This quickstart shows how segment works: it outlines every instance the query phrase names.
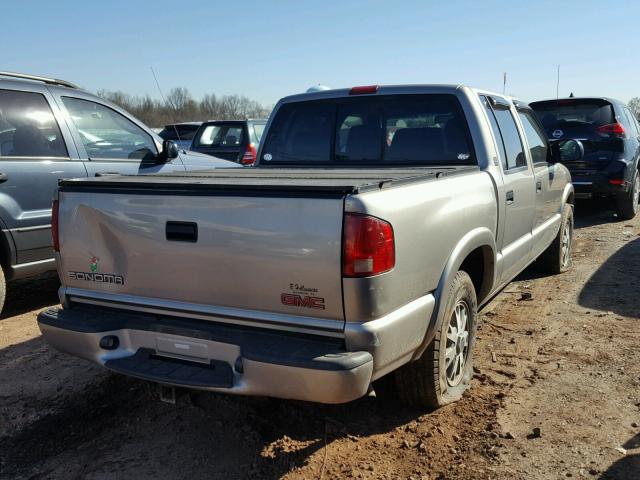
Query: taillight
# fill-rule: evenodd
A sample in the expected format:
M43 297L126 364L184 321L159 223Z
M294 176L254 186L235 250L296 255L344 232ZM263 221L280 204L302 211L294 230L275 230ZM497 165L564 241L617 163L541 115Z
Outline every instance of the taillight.
M344 222L343 243L343 277L362 277L376 275L391 270L395 264L395 246L392 226L387 222L371 216L346 213Z
M52 205L51 226L52 242L53 250L59 253L59 229L58 225L59 213L59 200L53 200Z
M373 94L377 93L379 86L377 85L370 85L366 86L356 86L351 88L349 94L350 95L369 94Z
M609 184L619 186L624 184L624 180L622 179L609 179Z
M255 163L257 156L257 150L254 144L252 143L250 144L249 144L241 159L241 164L246 165L252 165Z
M621 123L616 122L611 124L607 124L599 127L596 129L597 133L601 134L615 137L620 138L627 138L626 131Z

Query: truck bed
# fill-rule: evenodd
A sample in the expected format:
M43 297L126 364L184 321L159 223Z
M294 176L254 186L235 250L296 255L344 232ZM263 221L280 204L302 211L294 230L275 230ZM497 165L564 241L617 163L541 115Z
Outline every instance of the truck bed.
M204 191L210 190L273 191L285 191L336 194L340 195L362 193L429 179L477 170L477 166L462 166L460 167L373 169L351 169L335 168L331 169L309 168L283 169L279 168L235 169L219 169L194 172L175 172L164 174L134 176L124 175L108 175L99 177L67 180L60 181L60 186L67 191L72 191L76 187L86 192L86 188L111 191L151 190L157 193L169 190L183 190Z

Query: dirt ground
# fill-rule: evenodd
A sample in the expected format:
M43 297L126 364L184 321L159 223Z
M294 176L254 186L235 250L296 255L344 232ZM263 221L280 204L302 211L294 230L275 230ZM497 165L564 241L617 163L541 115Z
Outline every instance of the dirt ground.
M597 478L627 480L640 478L640 217L630 222L618 222L609 210L587 203L577 204L573 271L556 277L542 277L531 267L483 309L475 359L476 371L472 388L459 403L432 412L402 407L387 396L369 397L338 407L262 398L243 398L201 393L181 393L175 406L158 401L158 391L149 384L116 375L50 349L40 338L35 315L46 306L56 304L57 280L53 275L11 285L6 311L0 319L0 478L105 479L119 478L158 479L310 478L511 479Z

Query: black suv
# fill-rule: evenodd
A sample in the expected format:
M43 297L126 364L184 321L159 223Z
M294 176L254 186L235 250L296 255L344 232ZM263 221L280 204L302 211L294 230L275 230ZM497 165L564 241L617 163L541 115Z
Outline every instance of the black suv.
M266 120L226 120L222 121L207 121L202 124L193 139L190 150L210 155L223 159L233 161L248 166L254 165L256 161L257 150L266 124Z
M615 199L618 217L622 219L631 219L637 214L640 191L639 163L640 151L640 127L636 118L625 104L617 100L606 98L569 98L534 102L529 104L539 117L548 137L551 141L568 139L578 140L584 149L584 157L577 161L565 163L571 173L576 193L576 198L607 197Z

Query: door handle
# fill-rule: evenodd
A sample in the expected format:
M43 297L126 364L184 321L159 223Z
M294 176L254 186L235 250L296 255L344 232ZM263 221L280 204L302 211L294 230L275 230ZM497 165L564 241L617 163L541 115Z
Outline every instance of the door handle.
M5 173L0 172L0 183L6 182L8 179L8 175Z
M166 239L170 241L189 242L193 243L197 242L198 234L198 228L197 223L191 222L168 221L166 224Z
M511 204L514 203L514 194L513 190L506 192L506 202L507 204Z
M537 181L536 184L536 191L537 193L541 193L542 191L542 183L541 181Z

